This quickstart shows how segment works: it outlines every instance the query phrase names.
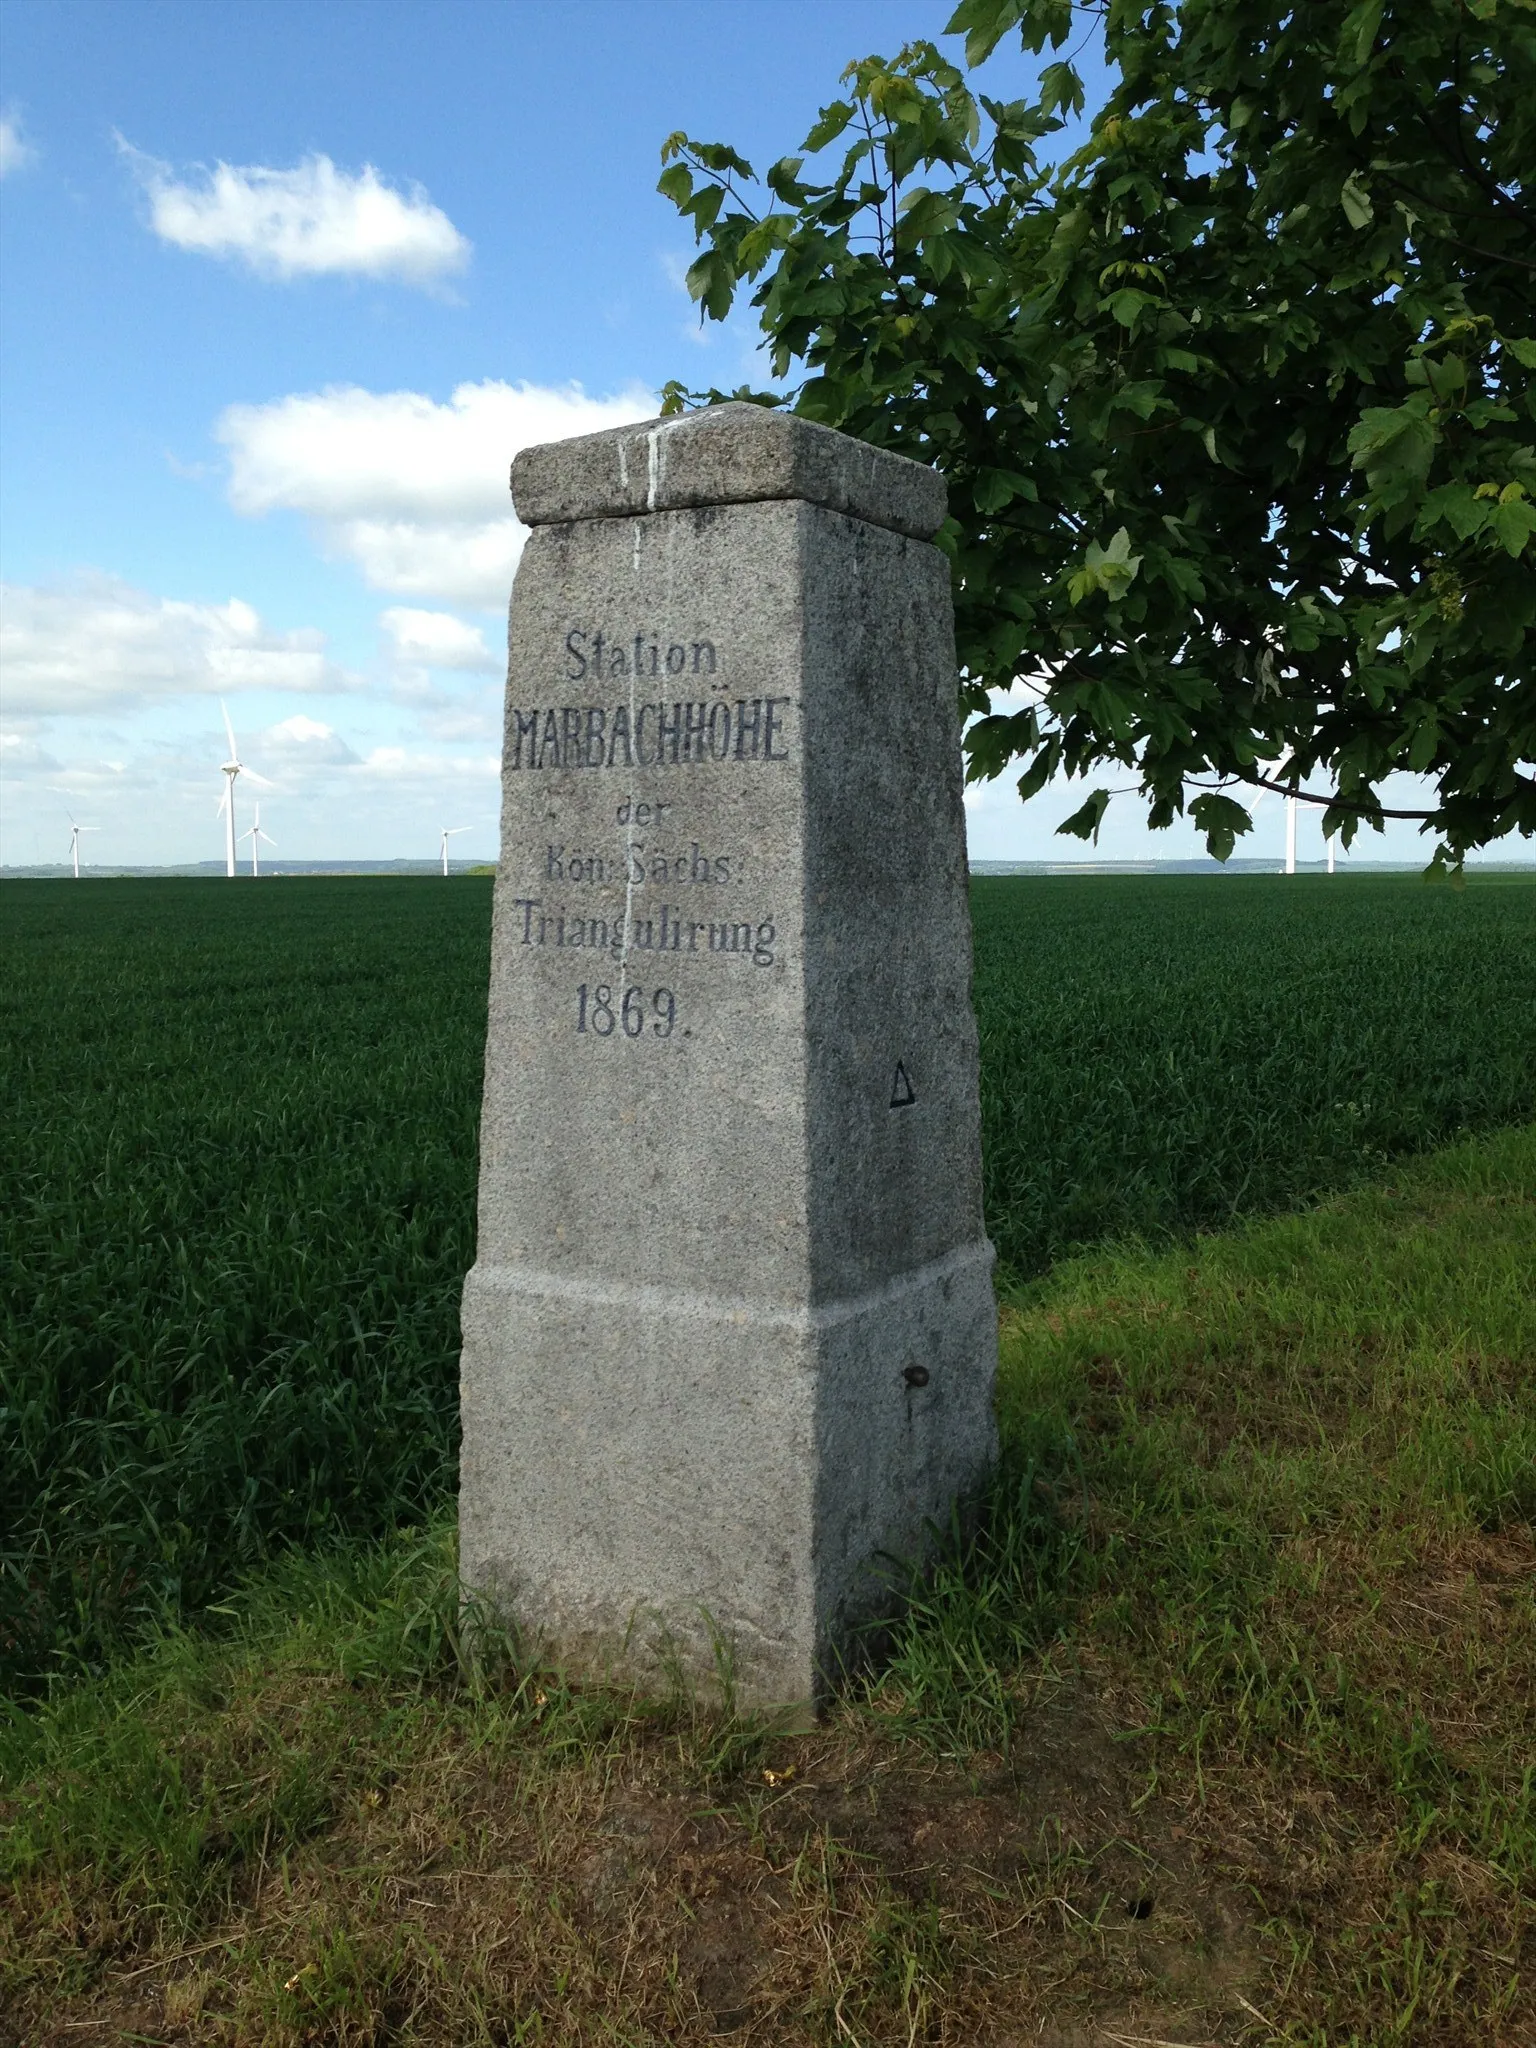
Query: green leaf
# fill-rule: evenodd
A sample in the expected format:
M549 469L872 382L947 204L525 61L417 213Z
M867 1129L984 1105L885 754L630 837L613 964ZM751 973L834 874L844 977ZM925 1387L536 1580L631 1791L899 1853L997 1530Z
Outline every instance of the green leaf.
M1086 102L1081 78L1070 62L1053 62L1044 67L1040 75L1040 105L1047 111L1060 110L1070 115L1080 114Z
M1036 755L1027 770L1018 779L1017 788L1021 801L1029 801L1042 790L1055 774L1060 764L1062 750L1059 737L1053 734Z
M735 268L723 252L715 247L704 251L689 268L686 274L686 284L692 298L701 304L706 316L721 322L728 316L734 295L736 280Z
M1131 411L1139 418L1148 419L1161 407L1166 407L1168 403L1163 397L1160 384L1154 380L1125 384L1115 393L1113 402L1115 409Z
M1364 411L1347 439L1354 469L1364 469L1372 489L1422 480L1428 474L1437 441L1436 430L1426 415L1425 400L1415 397L1399 408L1370 407Z
M1018 497L1033 499L1037 493L1031 481L1015 472L987 469L979 473L972 489L973 502L981 513L995 512Z
M1435 758L1440 738L1440 728L1434 714L1425 714L1416 724L1409 746L1406 759L1408 768L1414 773L1422 773L1430 767Z
M1142 557L1130 555L1130 537L1127 529L1121 526L1112 537L1108 547L1101 547L1096 541L1088 546L1082 567L1070 579L1070 595L1074 604L1095 592L1103 591L1111 603L1116 602L1138 575Z
M737 248L736 263L740 270L754 277L776 251L783 248L792 237L796 227L795 215L773 212L743 233Z
M755 179L755 173L751 164L727 144L690 142L686 145L691 148L701 164L707 169L722 174L734 173L747 180Z
M1380 25L1385 0L1363 0L1346 17L1340 39L1340 53L1355 66L1363 65L1371 53Z
M1252 816L1243 804L1220 793L1208 792L1197 796L1190 808L1191 821L1204 833L1208 852L1218 861L1225 862L1232 852L1238 837L1249 832L1253 826Z
M803 148L814 155L843 133L854 116L854 107L848 102L837 100L822 109L816 122L805 138Z
M766 173L765 182L776 197L787 206L798 206L806 196L804 188L799 184L799 174L805 160L797 155L780 159Z
M657 190L681 209L686 205L693 193L693 175L687 164L673 163L664 171L657 184Z
M1123 288L1108 297L1105 302L1106 308L1118 323L1130 330L1134 330L1143 308L1157 303L1151 295L1133 288Z
M993 779L1005 768L1010 760L1037 747L1040 737L1037 712L1031 707L1020 713L988 715L974 722L966 732L965 745L968 757L967 782Z
M1080 808L1056 827L1058 834L1074 836L1097 843L1101 823L1110 800L1111 792L1101 789L1094 791Z
M1020 21L1028 9L1028 0L963 0L945 26L944 34L965 36L965 60L968 67L975 68L985 61L1005 34Z
M1353 228L1362 230L1370 225L1374 217L1374 209L1368 193L1361 184L1356 174L1351 173L1345 180L1341 189L1340 200L1346 217Z
M1160 566L1162 577L1185 597L1197 602L1204 598L1206 591L1205 583L1195 565L1187 559L1172 553L1162 555Z
M1423 501L1415 527L1416 536L1426 533L1436 524L1442 522L1450 527L1458 540L1466 540L1488 523L1492 509L1488 504L1478 501L1471 486L1464 483L1451 483L1430 492Z
M696 238L702 240L714 227L726 199L724 187L710 182L696 191L682 210L693 219Z
M1536 509L1523 499L1512 498L1494 505L1489 523L1493 533L1511 557L1519 557L1536 528Z

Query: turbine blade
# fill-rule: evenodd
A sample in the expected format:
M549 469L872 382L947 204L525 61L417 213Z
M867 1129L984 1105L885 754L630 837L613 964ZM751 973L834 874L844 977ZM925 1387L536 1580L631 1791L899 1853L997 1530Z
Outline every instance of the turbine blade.
M221 698L221 710L229 746L230 758L232 762L238 759L238 751L227 707Z

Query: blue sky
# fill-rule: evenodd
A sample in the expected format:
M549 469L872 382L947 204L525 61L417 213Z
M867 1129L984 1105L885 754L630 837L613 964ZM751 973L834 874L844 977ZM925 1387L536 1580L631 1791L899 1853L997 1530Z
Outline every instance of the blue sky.
M634 0L238 3L227 0L6 0L1 168L0 535L7 641L0 719L0 865L64 858L71 815L96 827L86 856L117 864L218 857L222 696L251 770L239 789L243 831L259 798L263 825L283 858L431 857L443 826L464 827L456 857L493 857L505 596L519 539L504 487L516 446L651 413L666 378L733 383L754 374L749 323L702 331L681 283L692 239L655 187L662 138L678 127L766 162L796 147L849 60L940 29L947 7L918 0ZM1081 795L1049 790L1026 809L1005 780L971 798L972 853L989 858L1073 858L1084 850L1053 831ZM1187 828L1150 836L1129 796L1112 806L1100 854L1181 856L1199 850ZM1282 807L1269 802L1244 853L1279 852ZM1412 827L1363 849L1372 857L1423 857ZM1317 858L1322 841L1306 818L1301 856Z

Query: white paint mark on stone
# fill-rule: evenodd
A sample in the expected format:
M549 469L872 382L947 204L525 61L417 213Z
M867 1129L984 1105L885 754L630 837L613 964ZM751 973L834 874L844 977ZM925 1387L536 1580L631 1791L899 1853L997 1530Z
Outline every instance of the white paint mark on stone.
M647 435L648 465L647 510L651 512L655 511L661 478L661 468L660 437L664 429L660 426L651 429Z

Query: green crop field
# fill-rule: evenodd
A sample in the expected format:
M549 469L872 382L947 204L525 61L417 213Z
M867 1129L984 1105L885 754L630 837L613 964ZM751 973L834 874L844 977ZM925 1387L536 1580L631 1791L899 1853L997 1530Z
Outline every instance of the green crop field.
M222 892L202 882L10 885L4 892L4 1277L0 1327L5 1656L33 1671L54 1650L95 1654L141 1611L197 1608L278 1542L379 1528L420 1513L450 1486L456 1434L457 1293L473 1251L473 1185L488 962L489 883L291 882Z
M1411 877L982 879L973 886L987 1221L1006 1271L1032 1277L1063 1252L1120 1236L1213 1227L1289 1206L1456 1134L1529 1117L1536 1097L1536 877L1486 880L1458 894Z
M0 895L3 942L3 1296L0 1300L0 1664L13 1684L103 1656L145 1617L196 1612L278 1546L422 1521L451 1494L456 1443L456 1299L473 1247L474 1162L488 951L489 883L423 879L292 880L225 891L206 882L10 883ZM1108 1238L1188 1230L1293 1205L1460 1132L1529 1118L1536 1089L1536 885L1476 881L1459 895L1404 878L981 880L974 893L989 1222L1010 1282L1040 1273L1060 1252Z

